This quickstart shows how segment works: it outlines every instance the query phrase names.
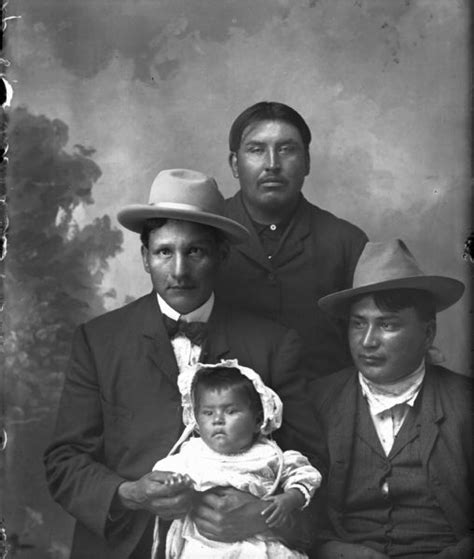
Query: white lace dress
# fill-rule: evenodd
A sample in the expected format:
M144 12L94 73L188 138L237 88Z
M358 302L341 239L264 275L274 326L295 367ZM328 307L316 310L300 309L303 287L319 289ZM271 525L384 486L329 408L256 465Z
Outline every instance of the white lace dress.
M169 456L156 463L153 470L176 472L189 475L193 479L196 491L203 491L218 486L231 486L260 498L273 493L277 478L281 489L286 490L294 487L302 491L307 504L321 483L321 475L300 452L292 451L283 451L273 442L262 436L247 452L235 455L223 455L215 452L204 443L201 438L192 438L183 444L178 454ZM167 536L166 549L167 559L301 559L308 557L303 553L290 549L277 540L266 534L260 534L246 540L231 543L219 542L207 539L200 534L191 518L187 517L173 522Z

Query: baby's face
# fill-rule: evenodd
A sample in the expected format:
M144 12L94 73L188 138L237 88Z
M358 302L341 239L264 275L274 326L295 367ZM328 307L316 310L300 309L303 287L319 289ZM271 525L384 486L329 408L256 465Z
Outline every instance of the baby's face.
M196 406L195 415L199 428L200 434L205 443L213 450L221 454L236 454L247 449L252 445L255 435L259 431L260 425L256 414L238 391L231 388L226 388L219 390L202 390L198 389L196 396Z

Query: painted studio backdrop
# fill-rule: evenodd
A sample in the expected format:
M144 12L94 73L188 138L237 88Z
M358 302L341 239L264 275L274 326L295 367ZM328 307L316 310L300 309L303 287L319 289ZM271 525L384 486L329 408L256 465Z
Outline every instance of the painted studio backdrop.
M15 557L67 559L72 521L49 497L44 479L42 453L52 429L73 330L79 323L149 291L149 277L142 271L138 236L120 229L115 213L126 204L147 201L150 183L158 170L184 166L214 175L226 197L239 187L228 167L227 134L232 121L244 108L261 100L281 101L294 107L305 117L312 131L311 172L302 191L310 201L362 227L373 241L402 236L427 271L467 279L468 263L462 258L464 241L469 233L469 159L468 0L10 0L7 15L21 15L7 23L8 77L15 91L9 115L8 193L10 224L6 272L5 341L5 368L2 379L2 421L9 435L7 450L0 454L1 513ZM468 292L462 301L440 316L437 346L443 351L447 367L469 375Z

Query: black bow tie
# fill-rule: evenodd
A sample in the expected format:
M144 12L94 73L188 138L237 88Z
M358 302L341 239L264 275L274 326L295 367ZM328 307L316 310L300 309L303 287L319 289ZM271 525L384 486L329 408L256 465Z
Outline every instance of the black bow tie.
M177 322L166 315L163 315L163 320L170 339L172 339L180 333L187 337L194 345L202 345L207 333L207 325L203 322L187 322L180 319Z

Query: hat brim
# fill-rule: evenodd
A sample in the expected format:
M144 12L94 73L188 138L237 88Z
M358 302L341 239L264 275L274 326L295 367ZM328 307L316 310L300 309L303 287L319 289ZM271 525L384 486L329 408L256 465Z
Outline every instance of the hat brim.
M391 280L344 290L326 296L318 300L319 306L326 312L336 317L343 318L347 318L349 313L350 307L354 299L366 294L395 289L417 289L429 292L433 295L435 302L437 312L444 310L456 303L462 296L464 292L464 284L460 281L455 279L442 276L417 276Z
M117 213L117 217L120 224L131 231L141 234L145 221L154 218L166 218L193 222L213 227L223 232L230 242L234 244L238 244L247 241L250 235L248 230L241 224L231 219L211 213L201 211L193 206L189 206L182 204L165 204L145 205L138 204L127 206Z

